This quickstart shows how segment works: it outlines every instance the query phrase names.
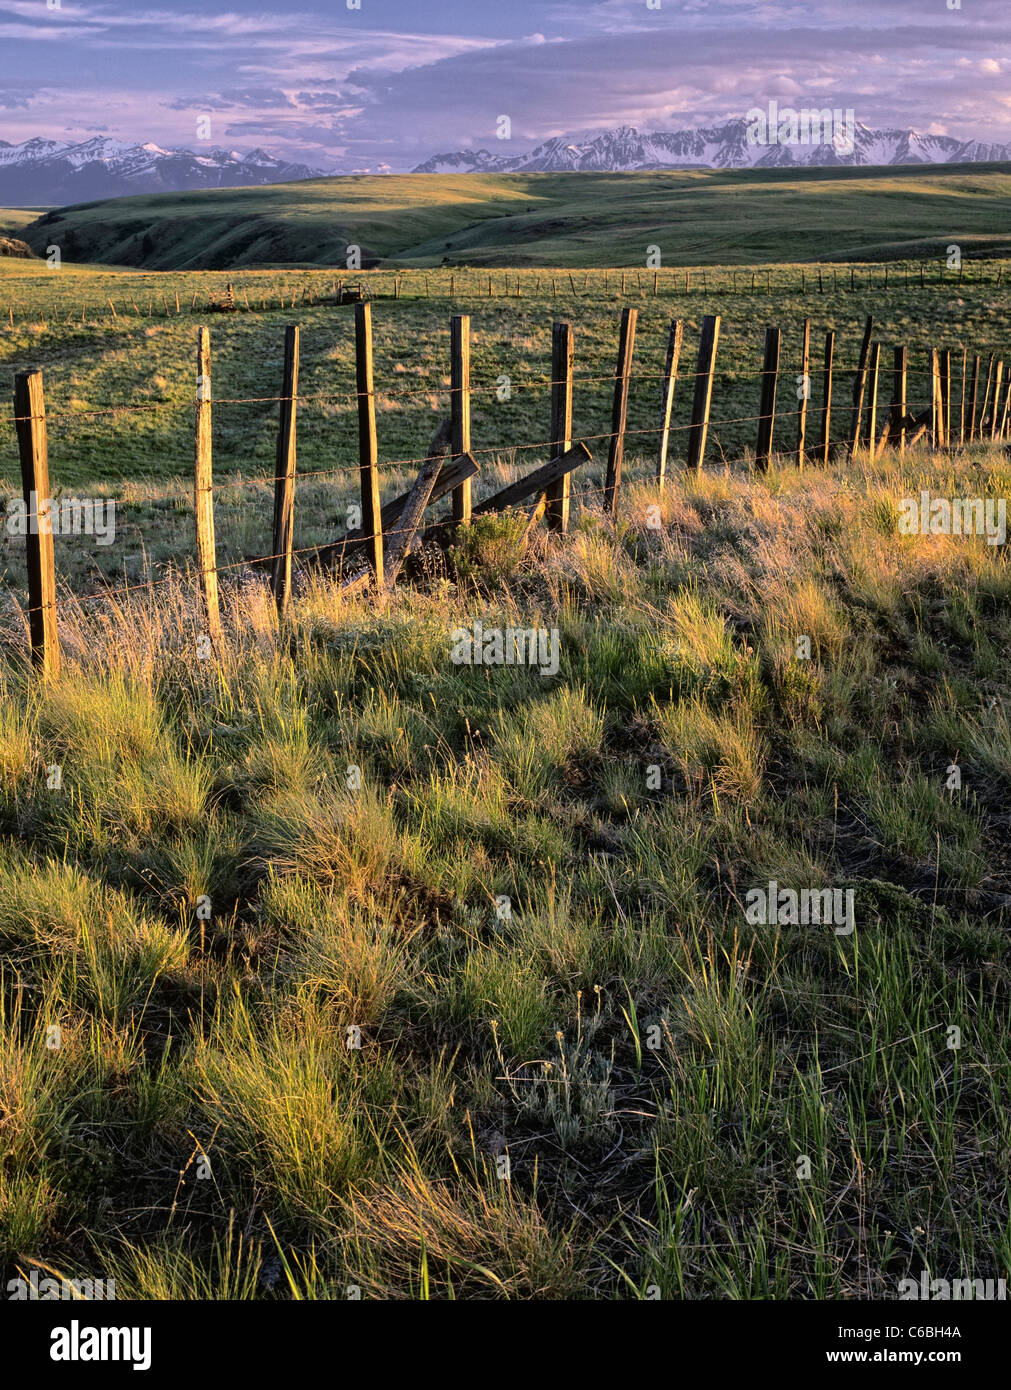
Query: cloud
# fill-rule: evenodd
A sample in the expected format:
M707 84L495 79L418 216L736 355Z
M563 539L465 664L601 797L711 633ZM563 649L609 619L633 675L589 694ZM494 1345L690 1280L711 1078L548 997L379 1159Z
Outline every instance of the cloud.
M295 96L295 101L299 106L334 112L347 109L347 103L336 93L306 92L297 92Z
M8 78L0 102L12 134L43 134L31 89L45 87L48 130L56 134L85 109L123 138L170 144L190 140L193 112L226 112L229 132L278 142L278 153L307 162L409 167L436 152L467 145L517 153L547 137L618 125L663 129L716 124L774 98L792 105L851 106L866 125L927 127L940 121L961 138L1011 139L1009 100L997 90L1011 54L1010 0L965 0L962 11L951 11L939 0L719 0L661 0L657 10L642 0L510 0L510 6L474 6L471 0L446 0L439 8L398 0L350 13L339 0L281 0L215 11L188 0L144 10L125 0L63 0L60 11L47 11L43 0L1 0L6 71L26 75L25 94ZM496 140L497 119L505 113L512 119L512 143Z

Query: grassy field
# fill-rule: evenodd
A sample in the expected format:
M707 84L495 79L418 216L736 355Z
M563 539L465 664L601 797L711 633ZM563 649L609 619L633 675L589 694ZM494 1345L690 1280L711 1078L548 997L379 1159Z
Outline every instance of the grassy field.
M467 311L472 318L474 446L497 454L531 447L548 437L551 323L563 317L575 325L575 433L589 437L608 431L621 308L631 303L639 312L629 423L631 431L655 430L669 324L674 316L685 319L685 345L674 409L674 453L683 452L699 326L705 312L723 316L711 435L712 457L733 459L754 446L765 327L777 323L783 330L782 443L790 446L803 319L812 319L812 402L818 403L824 330L836 330L837 426L842 426L866 315L873 313L889 370L891 342L909 346L912 400L924 397L927 348L950 347L961 366L961 349L1008 358L1009 288L998 262L967 265L963 280L935 265L920 289L918 265L892 264L886 290L880 266L824 268L820 294L816 270L793 265L738 271L722 267L695 274L685 294L684 272L664 271L654 298L652 272L621 272L451 272L446 270L356 274L373 296L380 451L384 460L415 459L448 409L450 314ZM223 477L272 471L285 323L301 324L300 470L311 473L355 465L353 309L327 303L338 275L330 271L157 274L0 261L0 357L10 372L40 363L45 369L53 479L64 486L178 479L191 471L196 325L211 328L215 397L249 402L216 409L216 475ZM207 305L233 280L239 313L210 315ZM9 412L1 412L0 457L14 460L14 437ZM510 378L509 398L500 400L501 377ZM144 407L115 416L115 407Z
M867 312L882 343L907 342L918 374L928 345L1007 356L1008 294L993 265L919 287L917 267L839 269L834 285L795 263L755 273L710 267L704 289L608 271L495 273L440 270L372 273L383 498L403 490L448 406L448 314L472 313L476 501L546 459L551 321L570 317L576 340L575 438L607 432L621 305L640 308L624 491L614 518L599 505L606 438L576 476L571 534L523 536L515 518L478 522L458 548L388 596L346 594L320 574L300 574L289 619L280 627L262 573L234 562L267 551L284 323L302 324L295 547L331 540L357 496L352 310L291 299L329 294L334 271L166 272L0 264L0 347L6 368L44 367L53 487L118 500L116 544L57 537L63 673L44 688L25 669L24 540L3 534L0 648L0 1264L115 1280L121 1298L391 1298L895 1298L902 1277L1009 1278L1011 887L1011 580L1005 547L968 537L899 535L899 502L910 495L1008 497L1009 455L997 446L792 466L801 320L814 321L812 432L817 437L821 332L837 330L836 435L846 434L852 369ZM193 564L192 449L195 328L212 325L217 533L227 640L206 660ZM700 317L724 316L706 473L681 470L691 390L678 384L669 488L652 482L660 378L670 318L687 320L682 373L692 372ZM774 879L783 887L853 890L855 930L748 920L748 892ZM558 669L456 664L454 632L475 623L558 633ZM764 477L751 469L764 326L785 329L779 457ZM0 421L0 502L21 489L10 418ZM232 279L241 312L207 317L206 301ZM910 404L926 404L925 377L912 374ZM135 588L103 597L103 578Z
M115 1278L119 1297L344 1297L349 1285L383 1298L698 1297L895 1297L900 1277L1008 1275L1008 952L1011 584L1004 551L960 537L897 537L897 497L1008 493L1007 457L985 451L958 461L929 455L841 470L679 477L661 500L647 481L628 488L616 523L585 501L565 542L538 535L525 555L509 525L484 523L448 569L382 603L307 581L282 632L260 582L226 583L227 644L217 660L199 660L200 615L191 578L121 600L63 606L64 674L44 692L24 676L20 620L6 610L0 716L0 937L5 955L0 1061L4 1123L0 1241L9 1267ZM559 671L453 665L453 629L474 622L558 629ZM743 911L748 889L768 882L853 888L856 928L751 925ZM796 659L797 636L811 637L811 660Z
M271 264L343 265L348 243L361 245L363 253L397 265L556 266L644 265L647 245L659 245L667 265L939 257L952 241L977 254L1005 254L1011 246L1006 216L1011 180L1009 166L976 164L932 167L597 174L431 175L343 177L261 188L219 190L118 199L52 211L24 233L40 255L50 243L61 246L65 261L96 261L162 270L230 268Z

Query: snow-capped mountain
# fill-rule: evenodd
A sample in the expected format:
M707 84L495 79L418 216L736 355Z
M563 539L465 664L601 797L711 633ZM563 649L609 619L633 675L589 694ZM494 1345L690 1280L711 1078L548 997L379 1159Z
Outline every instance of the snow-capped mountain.
M416 173L612 171L654 170L659 169L907 165L1011 160L1011 147L897 129L873 130L857 122L841 141L815 144L748 143L749 122L743 118L715 127L683 131L642 133L628 126L602 132L593 138L557 137L546 141L524 154L505 154L482 149L438 154L415 168Z
M277 158L258 148L246 154L213 147L200 154L188 149L167 149L153 143L132 144L105 136L74 143L37 137L16 145L0 140L0 206L63 205L133 194L186 191L191 189L272 184L319 176L323 172Z

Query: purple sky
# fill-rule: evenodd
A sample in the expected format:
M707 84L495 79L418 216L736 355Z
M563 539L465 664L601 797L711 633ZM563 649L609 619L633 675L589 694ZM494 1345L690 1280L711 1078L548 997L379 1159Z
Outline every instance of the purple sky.
M776 97L781 104L852 107L860 122L1011 143L1011 0L926 0L781 0L658 0L549 1L539 0L360 0L361 9L347 9L348 0L272 0L270 6L222 4L215 0L164 0L150 9L120 0L0 0L0 137L13 142L38 134L64 139L98 134L198 148L197 119L210 116L211 144L246 150L258 145L326 169L409 168L435 152L485 146L500 154L527 148L544 137L624 124L644 129L673 129L718 123ZM496 140L496 120L505 113L512 119L512 144Z

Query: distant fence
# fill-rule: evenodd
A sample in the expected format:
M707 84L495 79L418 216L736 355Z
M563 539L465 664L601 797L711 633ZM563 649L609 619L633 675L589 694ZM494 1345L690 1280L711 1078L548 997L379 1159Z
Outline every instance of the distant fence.
M778 326L767 329L762 367L753 373L759 387L758 414L712 421L711 414L722 318L711 314L702 319L694 373L683 374L691 386L691 420L684 426L670 425L686 325L681 318L671 321L663 373L636 379L660 381L656 426L629 431L627 420L638 310L622 309L614 374L589 380L613 383L610 430L572 440L574 376L573 330L568 321L553 324L549 438L538 444L516 446L546 451L549 461L472 507L471 480L480 470L475 455L500 452L471 446L471 386L470 315L453 314L450 326L450 412L423 455L381 464L377 439L371 302L355 294L355 390L361 523L323 546L294 548L295 488L296 474L300 328L293 324L285 330L283 373L279 396L222 401L217 404L278 404L271 552L230 565L217 564L213 510L211 353L209 330L198 328L194 436L194 504L197 566L209 638L215 645L223 639L217 576L225 570L252 565L267 568L279 617L284 618L290 599L294 558L339 572L343 589L391 588L414 552L430 544L446 545L475 515L523 513L525 534L543 517L551 532L567 532L572 498L596 493L605 511L614 513L620 495L626 437L651 435L656 450L654 477L663 490L673 434L685 431L684 468L697 473L703 468L710 426L756 424L755 468L767 472L773 455L789 458L798 468L865 451L873 461L888 447L902 452L926 438L938 449L1009 438L1011 375L999 357L930 347L924 368L911 369L906 346L893 347L890 401L881 408L882 344L874 339L874 319L867 317L856 367L838 368L835 331L826 331L819 361L813 364L811 320L801 326L795 410L778 410L784 335ZM28 621L33 667L44 676L56 675L60 665L45 400L41 370L32 368L15 377L14 412L27 523ZM592 458L589 443L608 444L603 486L572 493L573 472ZM410 490L383 504L380 493L380 467L420 467ZM841 369L854 372L846 429L833 435L835 378ZM450 496L452 516L420 528L427 507ZM791 449L774 450L775 430L787 418L796 422ZM170 581L157 579L92 595L96 600ZM919 411L908 402L910 377L924 382L916 401L928 403ZM149 410L158 406L121 406L99 414ZM812 404L814 378L820 378L820 401Z
M328 271L306 269L304 283L278 288L275 282L287 272L262 272L272 283L261 282L256 271L243 272L243 288L237 293L230 281L209 306L199 290L181 296L178 290L120 293L87 303L48 306L53 322L93 324L102 319L169 317L218 311L255 313L317 307L379 297L414 300L543 297L599 298L600 294L642 299L750 295L865 293L900 288L907 290L1001 288L1005 275L1005 262L965 258L953 269L943 259L931 262L786 265L735 268L697 266L644 269L634 267L584 270L553 269L513 271L444 266L430 271L368 266L337 279ZM18 323L47 323L46 310L9 301L0 321L12 330ZM138 278L172 273L133 271ZM211 271L186 271L186 277L213 275Z

